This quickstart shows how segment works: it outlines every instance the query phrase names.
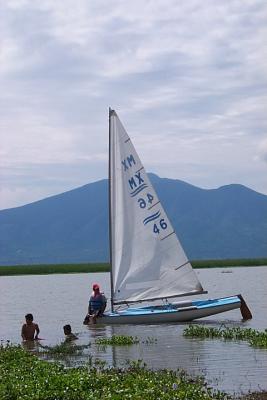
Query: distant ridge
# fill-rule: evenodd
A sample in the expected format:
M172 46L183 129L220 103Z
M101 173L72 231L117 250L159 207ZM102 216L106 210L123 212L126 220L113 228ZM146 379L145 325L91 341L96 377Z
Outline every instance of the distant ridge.
M101 180L58 195L47 198L24 206L0 211L0 265L55 263L64 263L104 261L108 261L108 207L107 180ZM151 180L187 254L190 259L247 258L267 257L267 196L256 192L242 185L234 184L208 190L199 188L182 181L158 177L154 174L150 174Z

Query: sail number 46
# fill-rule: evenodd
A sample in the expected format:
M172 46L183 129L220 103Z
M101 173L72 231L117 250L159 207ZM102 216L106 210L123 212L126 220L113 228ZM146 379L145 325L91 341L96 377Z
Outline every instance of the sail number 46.
M138 201L140 208L146 208L147 204L152 204L154 197L150 194L148 193L147 192L145 200L144 198L139 198Z
M164 230L167 228L167 224L164 219L161 219L159 222L159 226L155 223L153 227L153 232L159 234L160 232L160 228Z

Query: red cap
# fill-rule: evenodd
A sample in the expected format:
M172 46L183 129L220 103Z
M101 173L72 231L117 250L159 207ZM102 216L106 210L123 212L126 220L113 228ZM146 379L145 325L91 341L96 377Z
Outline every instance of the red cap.
M99 285L95 283L94 285L93 283L93 290L95 290L99 289Z

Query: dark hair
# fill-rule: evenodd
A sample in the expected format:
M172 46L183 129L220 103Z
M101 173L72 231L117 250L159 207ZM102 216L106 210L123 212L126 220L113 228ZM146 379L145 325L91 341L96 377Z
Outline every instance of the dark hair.
M63 330L66 331L64 330L71 332L71 325L69 324L67 324L63 326Z
M33 319L33 315L30 313L29 313L25 315L25 319L30 320L32 321Z

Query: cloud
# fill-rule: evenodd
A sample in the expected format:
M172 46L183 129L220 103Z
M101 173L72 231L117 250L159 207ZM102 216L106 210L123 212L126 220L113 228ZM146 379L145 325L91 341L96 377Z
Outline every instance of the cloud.
M185 2L158 0L128 2L121 0L99 1L75 0L7 0L1 9L0 58L1 181L6 195L1 197L0 207L6 207L47 195L85 183L90 180L106 177L108 126L107 110L110 105L117 110L148 169L161 175L180 178L201 186L210 186L231 183L231 179L267 193L264 148L266 137L266 114L267 48L265 39L267 32L266 16L267 6L264 0L237 0L229 2L189 0ZM20 170L20 180L15 178Z
M265 139L264 140L260 142L259 147L259 158L263 160L266 164L267 162L267 138Z

